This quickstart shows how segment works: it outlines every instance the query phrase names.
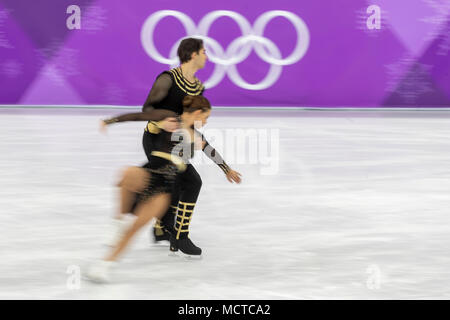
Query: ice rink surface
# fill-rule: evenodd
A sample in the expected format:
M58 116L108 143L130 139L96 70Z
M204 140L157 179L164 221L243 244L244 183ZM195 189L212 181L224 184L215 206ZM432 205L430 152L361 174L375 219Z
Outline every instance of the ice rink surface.
M99 285L82 280L77 287L77 267L83 273L92 261L103 256L107 250L102 243L112 215L117 208L116 187L121 168L146 162L141 143L144 122L112 125L106 135L99 134L98 125L102 117L125 112L125 110L0 110L0 299L432 299L450 299L450 111L238 111L220 110L213 112L206 129L225 133L229 128L253 129L278 133L279 140L270 153L277 162L273 174L263 174L265 163L232 163L231 167L243 174L242 185L230 185L217 165L205 162L195 165L203 180L203 187L195 210L191 227L191 238L204 252L202 261L192 261L168 256L168 247L155 246L150 241L149 226L139 234L114 271L112 284ZM236 158L218 139L214 144L226 160Z

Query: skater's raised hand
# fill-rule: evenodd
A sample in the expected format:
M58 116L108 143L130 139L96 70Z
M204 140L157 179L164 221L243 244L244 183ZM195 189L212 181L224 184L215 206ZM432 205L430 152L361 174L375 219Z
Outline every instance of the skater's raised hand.
M116 117L113 118L101 120L100 126L100 130L102 133L106 133L106 127L110 124L118 122L120 120Z
M100 132L104 134L108 133L107 132L107 128L108 124L104 121L106 120L101 120L100 123Z
M241 174L238 172L233 170L229 170L226 175L227 179L230 183L232 183L234 182L239 184L241 181Z

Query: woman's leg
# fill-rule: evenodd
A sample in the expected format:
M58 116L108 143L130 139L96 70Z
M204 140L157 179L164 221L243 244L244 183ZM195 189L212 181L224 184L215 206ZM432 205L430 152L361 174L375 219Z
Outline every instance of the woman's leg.
M110 246L115 246L120 239L130 223L130 219L126 219L126 214L134 212L136 201L136 194L144 190L150 179L150 173L146 170L140 167L129 167L124 170L121 181L117 184L120 188L119 192L120 194L119 209L111 221L111 225L108 230L108 234L104 240L104 244Z
M159 218L164 214L169 206L171 197L169 193L161 193L153 196L149 199L143 203L138 205L136 212L137 217L133 224L124 234L122 238L109 255L104 259L107 261L115 261L127 246L134 235L146 224L154 217Z
M125 169L122 179L118 184L120 188L120 209L115 218L120 219L124 216L123 215L131 212L135 202L136 198L136 194L142 191L146 186L150 179L150 175L147 170L140 167L129 167Z

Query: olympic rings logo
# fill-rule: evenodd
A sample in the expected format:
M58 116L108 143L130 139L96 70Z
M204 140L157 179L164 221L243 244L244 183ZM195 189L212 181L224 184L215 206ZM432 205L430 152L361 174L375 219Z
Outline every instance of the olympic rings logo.
M178 40L171 49L169 58L162 56L156 48L153 39L154 30L159 21L166 17L175 17L183 24L188 37L196 37L202 39L208 52L208 59L215 64L215 68L210 78L204 83L206 88L211 88L219 84L226 74L233 83L242 88L250 90L262 90L271 86L279 79L283 66L294 64L301 60L308 50L310 38L310 34L307 26L301 18L291 12L279 10L265 12L257 18L253 26L240 14L232 11L224 10L212 11L202 18L197 27L191 18L185 14L178 11L168 10L162 10L156 12L147 18L143 25L141 32L141 42L147 54L155 60L172 68L178 65L177 48L182 39ZM283 59L279 49L271 40L263 36L266 25L275 17L283 17L290 21L296 30L297 38L296 46L290 55ZM247 59L253 49L262 60L270 64L270 68L265 78L260 83L251 84L243 80L238 71L236 65ZM234 20L240 28L242 35L231 42L226 50L214 39L207 35L212 23L221 17L228 17Z

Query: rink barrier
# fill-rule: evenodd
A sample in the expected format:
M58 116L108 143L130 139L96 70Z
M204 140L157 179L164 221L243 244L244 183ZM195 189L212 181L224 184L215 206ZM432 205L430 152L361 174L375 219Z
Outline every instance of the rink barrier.
M262 106L214 106L214 110L244 110L248 111L257 110L268 110L272 111L275 110L294 111L303 110L326 111L401 111L450 111L450 104L449 106L439 107L441 106L421 107L360 107L309 107L301 106L297 107L291 106L292 107ZM54 105L0 105L0 109L93 109L98 110L105 109L136 110L141 110L143 106L124 106L102 105L66 105L62 106Z

